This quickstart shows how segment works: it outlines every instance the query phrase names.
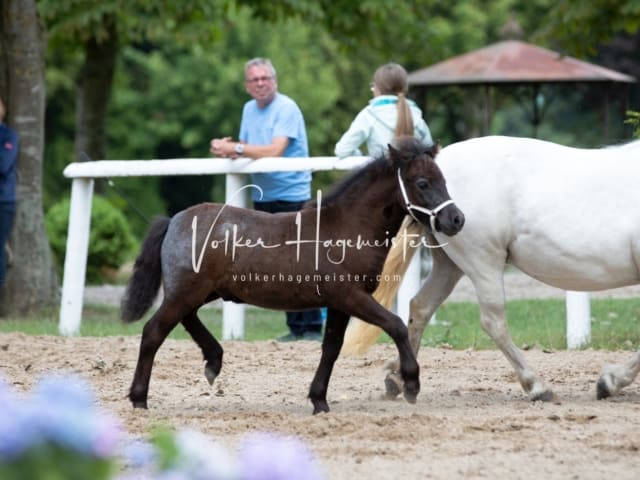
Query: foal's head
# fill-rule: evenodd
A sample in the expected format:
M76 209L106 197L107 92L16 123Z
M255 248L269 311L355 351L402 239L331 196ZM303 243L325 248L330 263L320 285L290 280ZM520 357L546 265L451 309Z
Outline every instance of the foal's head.
M397 173L399 185L399 194L409 214L417 220L429 226L432 232L439 231L451 237L462 229L465 220L464 215L455 205L451 199L446 187L446 182L440 169L434 160L439 149L439 145L429 147L412 137L401 137L396 143L396 147L389 145L389 152L387 158L388 163Z

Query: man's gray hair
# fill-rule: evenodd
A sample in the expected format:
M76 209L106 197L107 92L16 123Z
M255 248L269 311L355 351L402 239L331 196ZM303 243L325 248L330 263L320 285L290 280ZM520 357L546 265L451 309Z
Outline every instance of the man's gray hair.
M250 67L257 66L265 66L269 68L273 77L275 78L277 76L275 67L273 65L270 59L262 57L256 57L246 62L245 67L245 76Z

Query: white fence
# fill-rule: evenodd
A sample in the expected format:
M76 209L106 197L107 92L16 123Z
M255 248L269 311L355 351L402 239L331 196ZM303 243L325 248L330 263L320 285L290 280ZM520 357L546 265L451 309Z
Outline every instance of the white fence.
M77 335L81 324L93 192L94 178L154 176L193 175L226 175L226 204L245 207L245 196L236 194L245 184L246 174L261 172L307 170L313 171L348 170L360 167L369 161L370 157L351 157L339 160L335 157L312 157L308 158L265 158L255 161L244 158L235 160L218 158L155 160L104 160L69 164L63 172L65 177L72 178L71 199L59 323L60 333L64 335ZM577 348L588 341L590 333L589 294L578 292L567 292L567 336L569 348ZM244 305L223 302L223 339L240 338L244 337ZM409 301L420 285L419 271L416 254L413 263L405 276L398 295L398 315L406 322L408 317Z

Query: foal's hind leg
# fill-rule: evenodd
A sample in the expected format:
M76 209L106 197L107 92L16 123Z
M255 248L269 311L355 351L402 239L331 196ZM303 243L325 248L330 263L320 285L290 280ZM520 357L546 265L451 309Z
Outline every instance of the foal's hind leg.
M434 249L432 253L433 257L433 264L432 269L424 284L411 301L408 329L409 340L414 353L417 356L425 328L435 312L451 293L453 289L463 275L462 271L439 249ZM385 380L387 398L394 398L403 390L402 379L398 373L399 361L397 358L387 364L386 369L388 373Z
M338 356L343 344L345 331L350 317L348 314L334 309L328 309L328 312L322 346L322 355L317 370L310 387L309 397L314 407L313 414L324 412L329 412L329 407L326 398L329 380L331 375L334 364Z
M615 395L623 388L633 382L640 371L640 351L638 351L626 362L620 365L610 365L605 367L601 376L597 383L597 398L600 399Z
M182 320L182 324L202 351L205 362L204 374L210 385L212 385L215 379L219 375L222 365L223 349L219 342L212 335L207 328L203 325L196 312L194 311Z
M139 408L147 408L147 400L150 377L155 355L157 351L170 332L175 327L182 317L183 313L178 311L173 305L169 305L165 300L153 316L148 320L143 329L138 360L135 371L133 381L130 388L129 397L134 407Z

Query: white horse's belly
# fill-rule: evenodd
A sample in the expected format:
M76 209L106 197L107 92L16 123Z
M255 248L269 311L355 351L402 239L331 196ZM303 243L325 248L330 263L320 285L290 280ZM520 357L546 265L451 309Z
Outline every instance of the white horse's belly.
M590 291L609 289L639 283L638 271L628 247L615 249L598 249L596 244L573 249L566 245L559 245L530 238L526 238L515 242L511 244L507 261L529 275L547 284L567 290Z

